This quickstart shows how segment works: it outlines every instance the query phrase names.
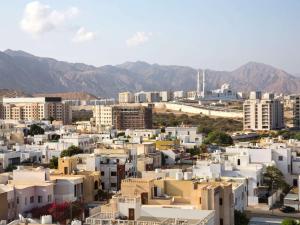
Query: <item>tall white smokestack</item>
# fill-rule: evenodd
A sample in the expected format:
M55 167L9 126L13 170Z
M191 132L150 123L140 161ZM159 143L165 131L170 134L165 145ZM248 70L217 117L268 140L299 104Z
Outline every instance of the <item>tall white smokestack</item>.
M200 71L198 69L197 78L197 97L199 98L201 95L201 87L200 89L201 85Z
M206 87L205 80L205 70L203 70L203 77L202 90L202 96L204 99L206 90L205 87L206 89L205 85Z

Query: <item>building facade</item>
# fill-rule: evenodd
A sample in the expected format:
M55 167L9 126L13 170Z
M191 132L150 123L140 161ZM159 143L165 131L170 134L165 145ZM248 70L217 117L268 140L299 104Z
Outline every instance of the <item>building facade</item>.
M139 196L143 205L191 205L200 210L215 210L215 225L230 225L234 224L234 208L232 187L232 183L212 181L214 182L195 182L191 180L169 179L126 179L122 181L121 190L121 195L130 197Z
M138 106L114 106L113 111L113 124L115 128L119 130L134 129L151 129L152 127L152 108L148 107Z
M295 128L299 129L300 127L300 95L294 95L289 97L291 97L292 106L292 110L293 114L292 113L293 123L293 128Z
M249 99L244 102L243 109L244 119L243 124L245 130L273 130L280 129L284 128L284 114L283 105L280 100L274 98L274 94L265 93L262 97L260 92L252 92Z
M53 119L54 120L63 121L64 124L68 124L71 123L71 112L68 104L63 104L61 98L57 97L43 97L29 98L26 97L22 98L3 98L3 118L6 120L42 120L44 119L49 120Z
M133 103L134 101L134 97L133 93L129 92L123 92L119 93L119 103Z

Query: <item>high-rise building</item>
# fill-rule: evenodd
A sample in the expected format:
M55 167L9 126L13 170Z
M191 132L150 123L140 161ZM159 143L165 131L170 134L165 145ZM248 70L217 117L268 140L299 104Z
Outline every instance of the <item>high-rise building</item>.
M147 102L147 97L146 92L140 91L142 92L138 92L134 94L134 102L137 103L143 103Z
M284 128L284 113L283 106L282 102L278 99L274 99L274 94L270 93L266 93L262 96L260 92L250 92L250 98L244 102L243 108L244 118L244 129L259 130L273 130L280 129Z
M174 91L173 94L173 96L175 100L179 99L183 99L187 97L187 92L185 91Z
M123 130L128 129L148 129L152 128L152 108L136 105L116 105L112 106L95 106L93 112L93 116L95 119L95 123L98 130L102 128L113 127L117 129Z
M4 119L4 110L3 101L1 97L0 100L0 120L3 119Z
M133 103L134 101L134 95L130 92L122 92L120 93L119 94L119 103Z
M160 97L160 101L165 102L171 101L172 99L172 93L169 91L162 91L159 93Z
M61 121L65 124L71 123L71 111L68 104L63 103L60 97L23 97L19 98L3 98L3 108L4 106L3 114L3 118L7 120L41 120L46 119L50 120L51 119Z
M112 127L113 123L113 108L114 107L110 106L96 105L98 106L94 106L93 111L93 116L95 119L95 123L98 130L99 130L104 127Z
M292 112L292 127L294 128L298 128L299 130L300 126L300 95L293 95L289 96L291 104Z
M136 106L114 106L113 109L113 124L115 128L120 130L133 129L151 129L152 127L152 108L150 107Z

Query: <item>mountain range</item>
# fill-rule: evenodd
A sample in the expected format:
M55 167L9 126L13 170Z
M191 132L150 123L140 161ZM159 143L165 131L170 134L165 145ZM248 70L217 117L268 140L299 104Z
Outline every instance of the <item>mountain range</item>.
M196 90L197 70L193 68L184 66L151 64L139 61L135 62L126 62L122 64L113 66L109 65L98 67L81 63L71 63L60 61L50 58L38 57L23 51L15 51L9 49L0 53L0 88L7 89L20 90L30 94L39 93L68 92L87 92L100 97L116 97L119 92L126 91L151 91L170 90ZM206 79L207 87L211 89L219 88L224 83L229 83L234 91L248 91L257 90L289 94L300 92L300 77L288 73L282 70L269 65L255 62L250 62L232 71L224 71L206 70Z

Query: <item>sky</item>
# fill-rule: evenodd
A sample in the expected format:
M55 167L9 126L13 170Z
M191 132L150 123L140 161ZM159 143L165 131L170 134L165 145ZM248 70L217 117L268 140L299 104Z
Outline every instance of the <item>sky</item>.
M169 65L180 65L219 70L233 70L250 61L266 63L285 70L291 73L300 73L300 0L170 0L41 0L37 1L17 0L1 0L0 7L0 50L10 49L26 51L35 55L54 58L71 62L81 62L97 66L122 64L127 61L141 61Z

